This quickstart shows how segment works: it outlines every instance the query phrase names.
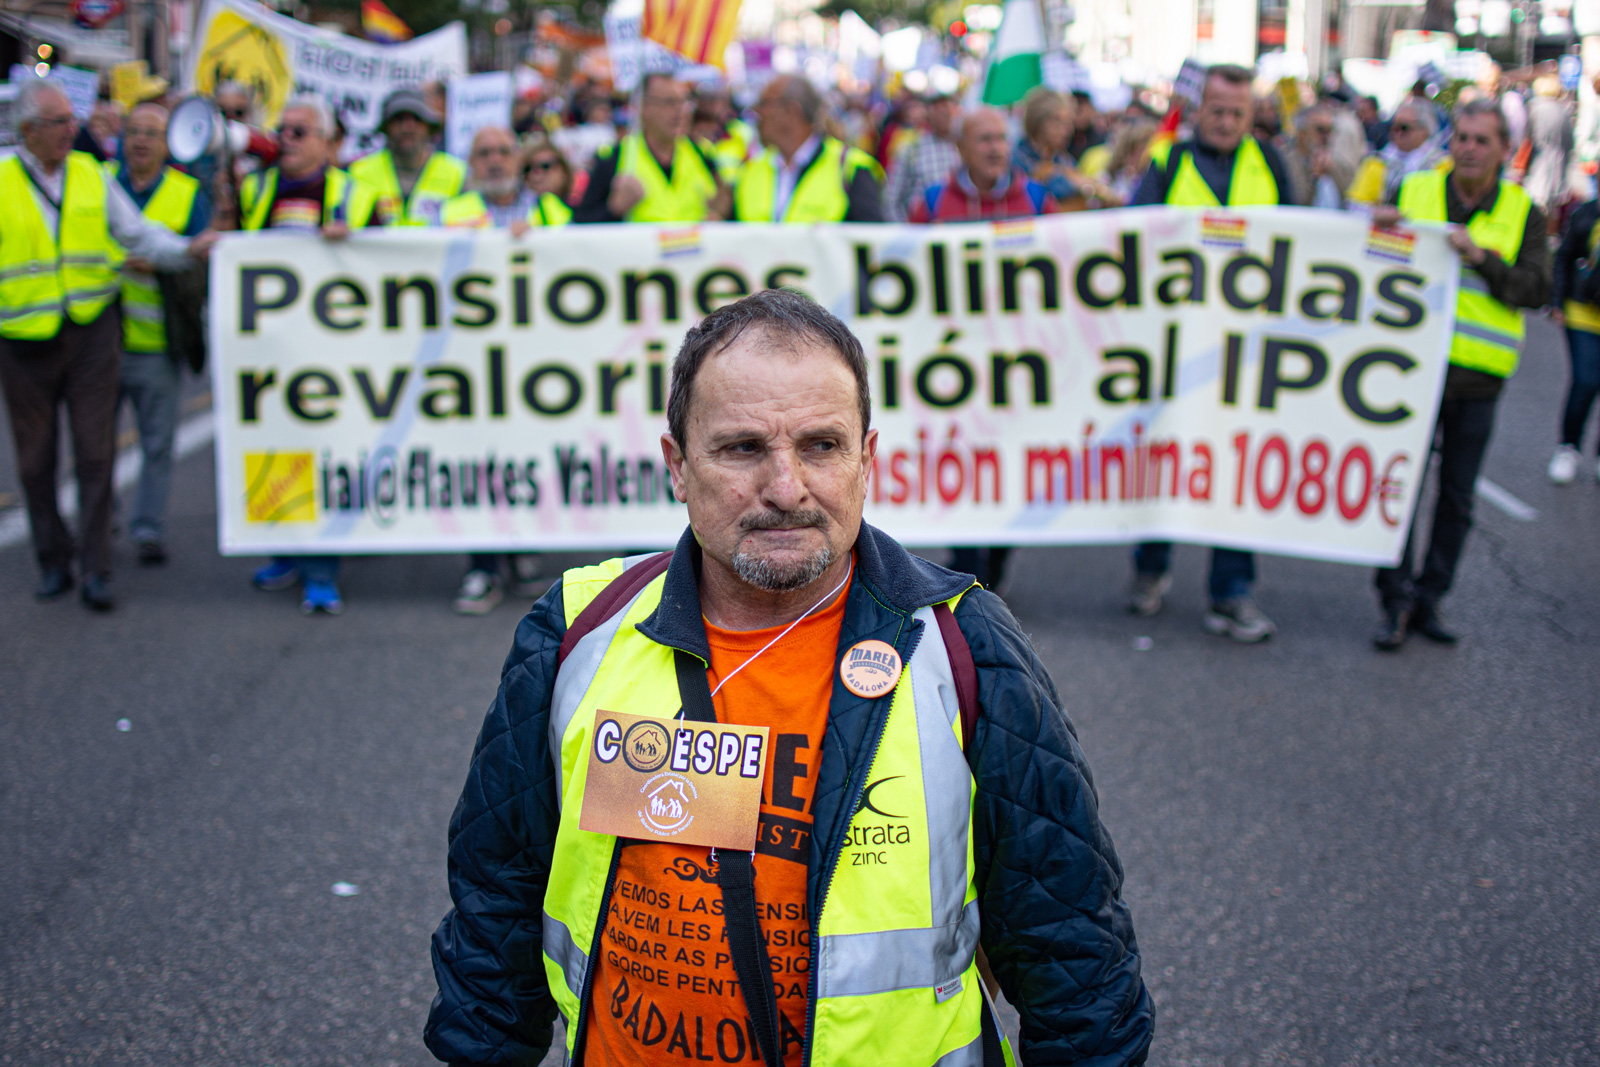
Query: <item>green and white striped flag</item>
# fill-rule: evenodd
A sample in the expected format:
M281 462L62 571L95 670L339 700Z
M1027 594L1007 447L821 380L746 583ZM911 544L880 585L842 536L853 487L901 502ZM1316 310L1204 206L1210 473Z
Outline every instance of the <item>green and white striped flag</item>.
M985 104L1004 107L1016 103L1031 89L1042 83L1041 57L1046 50L1044 28L1037 0L1005 0L1002 20L990 55L982 99Z

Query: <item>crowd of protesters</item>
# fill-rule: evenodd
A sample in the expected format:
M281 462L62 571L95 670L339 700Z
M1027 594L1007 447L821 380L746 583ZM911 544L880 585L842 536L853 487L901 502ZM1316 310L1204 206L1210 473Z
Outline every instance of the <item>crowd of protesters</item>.
M52 322L28 334L0 293L0 365L46 601L72 590L76 554L85 605L109 611L113 430L119 395L132 403L145 460L128 528L141 565L165 562L164 518L179 381L178 354L162 333L162 293L154 272L179 269L208 248L213 228L298 230L337 240L372 226L498 227L519 235L534 227L639 222L959 222L1128 206L1290 205L1366 213L1382 226L1402 216L1460 223L1458 248L1486 303L1478 318L1521 343L1520 310L1544 308L1566 329L1573 374L1549 478L1562 485L1576 479L1585 426L1600 390L1600 281L1591 269L1600 216L1566 96L1553 75L1509 87L1494 69L1476 86L1453 86L1451 106L1421 83L1387 116L1333 77L1319 88L1288 82L1261 93L1249 69L1214 66L1180 127L1165 98L1138 90L1119 111L1098 110L1091 95L1037 88L1012 109L964 105L956 94L827 95L801 75L778 75L742 108L731 93L651 74L630 97L586 87L552 99L535 93L517 100L510 126L479 129L464 161L442 150L442 85L398 89L383 103L383 149L348 161L340 118L316 97L291 97L239 187L238 205L224 203L164 158L169 99L144 103L128 114L104 102L80 131L61 93L44 81L27 88L16 111L22 149L0 172L48 212L62 207L46 190L94 156L109 235L99 248L104 277L64 279ZM1471 521L1472 491L1514 345L1451 367L1436 445L1443 457L1440 504L1418 575L1405 567L1380 572L1381 648L1398 648L1408 631L1453 642L1438 612ZM1212 552L1207 629L1243 642L1262 641L1276 629L1253 599L1254 555L1220 547ZM472 554L453 605L465 615L489 612L509 588L524 596L540 584L537 555ZM335 556L278 556L254 573L261 590L300 588L306 613L342 611ZM75 544L56 509L56 407L64 402L71 420L82 518ZM1155 614L1169 585L1170 544L1137 546L1129 611ZM1007 548L957 547L952 564L996 588L1003 582ZM223 116L247 124L262 119L249 89L226 83L213 94ZM1518 241L1492 247L1476 220L1512 221ZM120 300L81 300L76 289L119 287ZM13 231L0 226L0 268L15 257ZM1560 233L1551 281L1548 239Z

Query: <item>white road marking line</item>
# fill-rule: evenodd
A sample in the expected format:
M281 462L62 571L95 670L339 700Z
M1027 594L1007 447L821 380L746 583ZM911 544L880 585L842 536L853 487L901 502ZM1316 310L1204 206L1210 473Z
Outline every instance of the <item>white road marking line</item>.
M1512 518L1524 522L1531 522L1537 520L1539 511L1488 479L1480 476L1476 483L1475 490L1477 495Z
M210 444L214 436L215 425L212 411L206 410L180 423L174 439L174 463ZM0 515L0 550L26 542L30 535L25 507L19 506ZM114 470L114 485L120 491L136 482L142 463L141 453L136 447L125 450L118 455ZM69 479L59 488L58 507L64 518L75 517L77 510L77 487L74 479Z

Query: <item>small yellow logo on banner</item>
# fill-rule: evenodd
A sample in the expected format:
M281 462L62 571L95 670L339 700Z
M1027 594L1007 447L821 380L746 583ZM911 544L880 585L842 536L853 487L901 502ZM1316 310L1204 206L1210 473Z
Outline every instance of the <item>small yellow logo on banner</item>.
M316 520L313 452L246 452L244 456L246 492L246 519L253 523L275 523L311 522Z

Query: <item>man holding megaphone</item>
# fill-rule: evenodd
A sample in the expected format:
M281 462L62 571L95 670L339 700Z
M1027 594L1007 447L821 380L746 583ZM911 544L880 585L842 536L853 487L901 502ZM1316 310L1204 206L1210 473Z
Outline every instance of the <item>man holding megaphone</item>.
M99 612L111 610L111 538L115 426L122 356L119 268L127 256L138 257L157 269L178 270L207 256L217 234L209 231L187 239L149 220L91 156L71 150L78 128L67 95L49 81L29 79L14 104L21 144L16 154L0 161L0 360L0 379L10 418L35 551L43 573L36 599L54 600L74 588L73 562L79 560L84 605ZM79 496L79 537L76 544L57 508L58 409L64 402L70 419Z

